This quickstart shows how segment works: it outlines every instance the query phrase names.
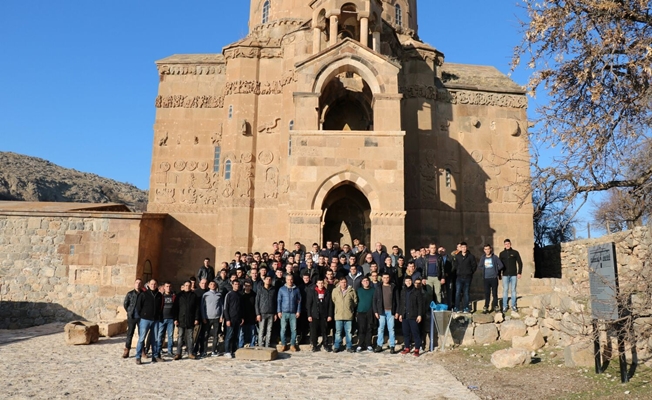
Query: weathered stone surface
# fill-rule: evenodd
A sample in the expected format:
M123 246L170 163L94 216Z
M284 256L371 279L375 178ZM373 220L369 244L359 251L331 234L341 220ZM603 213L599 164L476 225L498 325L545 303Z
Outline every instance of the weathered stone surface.
M467 320L463 323L458 320L454 320L451 324L451 335L455 344L462 345L471 345L475 344L473 333L474 329L472 324Z
M500 325L500 339L506 341L511 341L513 337L521 336L525 336L526 332L526 324L519 320L510 320L506 321Z
M505 319L503 314L501 313L496 313L494 316L494 322L498 324L503 322Z
M593 344L586 342L582 342L567 346L564 350L564 355L565 365L569 367L591 367L595 365L595 360L593 350Z
M473 322L477 324L485 324L494 323L494 316L491 314L486 314L478 313L473 315Z
M278 356L278 351L272 348L256 347L245 347L237 350L235 355L237 359L241 360L256 361L271 361L275 360Z
M97 323L99 330L99 335L103 337L111 337L127 332L127 320L119 320L117 321L102 321Z
M80 321L74 321L65 325L64 330L64 335L66 343L70 345L86 345L97 342L99 339L99 329L98 325L90 322Z
M512 347L531 351L535 351L541 348L545 345L545 341L541 332L538 330L527 336L522 337L516 336L512 338Z
M533 317L529 316L531 317L526 317L524 320L524 322L527 327L531 327L537 325L537 318Z
M490 344L496 342L498 338L498 330L493 322L492 324L481 324L476 326L474 330L474 339L477 344Z
M530 364L531 358L529 351L522 349L518 349L510 348L497 351L492 354L491 359L492 364L497 368L512 368L517 366Z

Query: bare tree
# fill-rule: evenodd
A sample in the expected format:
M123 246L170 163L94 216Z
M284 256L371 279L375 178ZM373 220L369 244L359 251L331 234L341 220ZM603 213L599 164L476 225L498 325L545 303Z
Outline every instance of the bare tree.
M585 203L589 193L623 187L635 192L650 184L652 177L652 162L645 151L632 160L630 149L639 148L649 137L652 124L652 18L651 3L647 0L523 0L530 21L523 22L523 42L515 49L513 68L520 64L522 55L527 57L527 66L535 70L528 87L533 96L540 89L547 90L551 101L538 109L537 128L532 131L535 140L542 145L560 148L561 155L550 166L537 171L541 178L533 182L552 186L541 189L558 193L566 211ZM623 168L634 163L637 168Z

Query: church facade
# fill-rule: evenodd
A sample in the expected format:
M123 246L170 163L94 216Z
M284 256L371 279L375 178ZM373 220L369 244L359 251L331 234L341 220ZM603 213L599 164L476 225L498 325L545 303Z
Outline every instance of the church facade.
M417 25L417 0L251 0L248 37L225 47L220 54L176 55L157 61L159 79L148 212L167 213L161 252L161 278L178 280L195 272L204 257L230 261L234 251L269 251L273 241L325 244L326 239L350 244L355 237L371 247L377 242L406 249L435 241L453 251L454 244L464 239L477 255L483 243L500 245L507 236L522 253L527 271L533 271L531 251L533 244L532 209L528 187L530 178L525 90L493 67L446 63L444 54L419 39Z

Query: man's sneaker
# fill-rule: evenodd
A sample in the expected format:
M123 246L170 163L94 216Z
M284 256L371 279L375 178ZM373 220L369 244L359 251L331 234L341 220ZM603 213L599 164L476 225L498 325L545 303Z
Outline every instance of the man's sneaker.
M468 308L464 308L463 313L470 313L470 309Z
M453 308L453 312L457 313L458 312L459 312L458 308L454 307L456 308Z
M324 347L327 352L331 352L333 351L332 346L327 345L325 346Z
M333 353L339 353L341 350L338 348L334 348L333 351Z
M395 349L395 347L391 346L390 347L390 354L395 354L398 352Z
M494 308L494 312L500 312L500 308L499 306L495 306Z
M213 351L212 354L212 356L218 356L219 353L217 351Z
M158 362L157 358L153 356L151 360L151 363L156 363Z
M508 309L509 311L508 307L504 307L502 310L503 313L507 313Z
M356 351L352 348L347 348L347 352L352 353L353 353Z
M409 354L411 350L410 349L409 347L406 347L399 353L403 355Z
M136 363L137 365L141 365L142 363L140 358L136 358Z
M361 352L362 351L362 347L360 346L359 345L356 349L356 352Z
M487 307L483 307L483 314L488 314L489 312L488 308Z
M207 353L206 352L202 352L204 353L201 353L201 357L203 358L207 357Z
M230 353L228 352L224 354L224 357L228 359L232 359L233 357L234 356Z
M373 348L372 346L368 346L367 349L367 351L371 352L375 350Z
M313 352L317 352L319 351L319 347L317 346L312 346L312 347L311 351Z
M516 306L512 306L512 310L513 312L517 312L518 310Z
M383 351L382 346L376 346L373 351L376 353L379 353Z
M420 353L420 350L419 349L415 349L413 353L413 354L415 357L419 357Z
M182 358L183 357L179 354L178 354L174 356L173 360L181 360Z
M152 359L153 363L154 361L157 362L163 362L167 361L165 360L159 356L160 357L156 357Z

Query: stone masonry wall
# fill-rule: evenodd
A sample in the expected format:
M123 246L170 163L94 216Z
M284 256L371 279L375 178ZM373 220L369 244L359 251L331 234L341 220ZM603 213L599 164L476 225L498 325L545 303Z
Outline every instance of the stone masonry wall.
M131 289L138 267L142 214L120 213L27 213L5 212L0 214L0 329L25 327L59 321L69 321L73 319L108 320L124 317L122 305L124 294ZM162 215L146 217L162 222Z

